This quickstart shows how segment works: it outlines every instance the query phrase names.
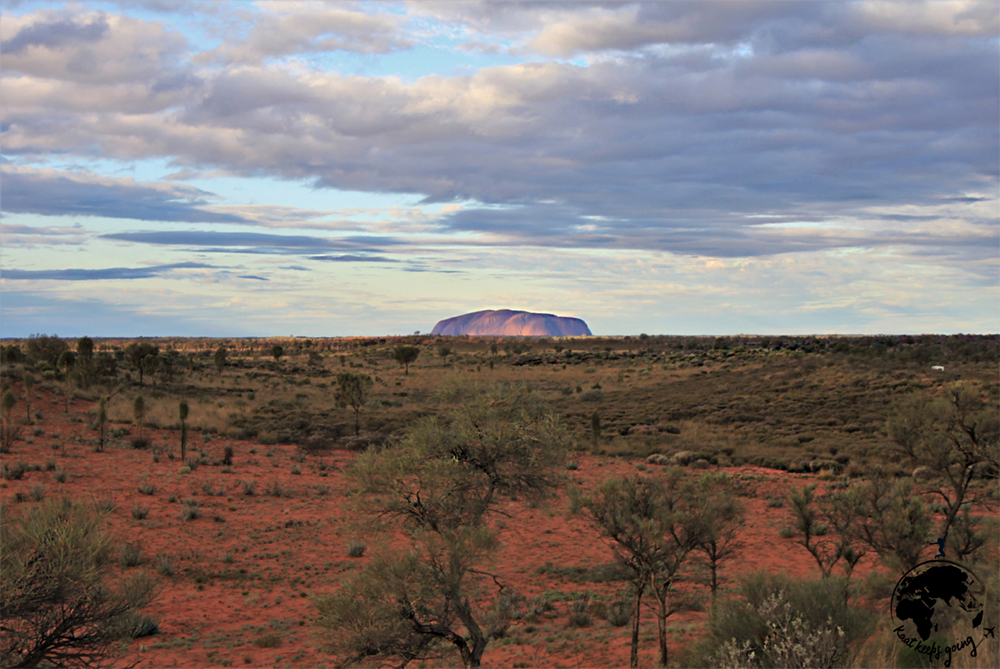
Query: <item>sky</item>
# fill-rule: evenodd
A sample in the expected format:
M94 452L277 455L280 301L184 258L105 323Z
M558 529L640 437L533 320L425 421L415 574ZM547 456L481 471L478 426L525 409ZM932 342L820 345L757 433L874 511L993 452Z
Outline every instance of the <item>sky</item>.
M994 333L1000 331L1000 13L997 1L715 2L378 2L141 0L61 3L5 1L0 23L0 336L314 336L401 335L429 331L438 320L481 309L518 309L583 318L595 334L741 334Z

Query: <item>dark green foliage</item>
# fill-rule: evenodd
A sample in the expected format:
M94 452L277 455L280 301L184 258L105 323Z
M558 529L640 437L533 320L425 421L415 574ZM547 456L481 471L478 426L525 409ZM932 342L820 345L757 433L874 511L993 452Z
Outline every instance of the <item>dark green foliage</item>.
M284 351L282 346L276 344L271 347L271 354L275 362L278 362L283 355Z
M55 335L50 336L42 334L36 334L30 336L27 342L26 347L27 356L38 364L46 364L54 368L62 353L68 349L67 343Z
M2 425L0 425L0 453L6 453L10 452L14 442L20 437L21 431L20 427L14 424L13 411L17 400L12 390L8 389L4 390L0 402L0 416L2 416Z
M396 346L392 352L392 356L395 361L404 366L406 375L408 375L408 366L415 361L419 355L420 349L415 346Z
M140 386L144 386L144 375L149 369L150 363L146 361L157 357L160 348L150 343L144 342L133 342L125 348L124 354L130 366L136 370L139 374L140 380Z
M213 357L213 361L217 371L221 375L226 365L228 352L225 347L220 346L215 350Z

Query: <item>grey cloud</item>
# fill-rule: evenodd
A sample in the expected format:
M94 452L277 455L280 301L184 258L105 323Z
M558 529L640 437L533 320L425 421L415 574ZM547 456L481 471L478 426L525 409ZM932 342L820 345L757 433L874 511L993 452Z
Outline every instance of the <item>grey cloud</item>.
M102 39L109 28L106 17L99 15L90 19L78 22L69 18L63 18L46 21L42 20L31 24L19 30L14 37L0 43L0 50L7 56L17 54L28 48L38 46L54 49L64 48L70 43L91 43Z
M220 253L267 254L307 254L322 250L332 250L359 253L378 253L382 247L400 245L400 240L359 235L332 239L298 235L282 235L246 232L184 231L179 230L112 233L101 235L101 239L157 245L195 247L203 252Z
M6 212L37 214L51 216L97 216L157 221L216 223L246 223L246 218L232 214L209 211L202 208L213 194L189 186L161 183L139 183L131 179L110 179L90 173L3 167L0 171L3 177L3 205Z
M212 269L214 266L201 263L185 262L136 268L75 269L49 270L25 270L11 269L3 270L0 274L0 278L12 280L49 280L72 281L113 280L128 280L152 278L174 270L183 269Z
M4 74L21 73L31 77L106 85L154 80L178 69L180 56L187 50L187 40L176 31L169 31L161 24L102 12L76 13L70 10L59 11L43 9L26 16L4 15L4 24L17 32L4 44Z
M611 31L589 48L625 50L593 59L588 67L550 61L484 68L468 76L427 76L409 83L393 77L371 78L309 71L280 64L205 72L186 101L167 111L125 116L109 105L106 115L42 115L11 100L4 140L6 152L103 150L110 157L163 156L184 168L308 180L318 187L419 194L426 203L464 201L519 206L504 213L485 211L445 218L445 228L502 236L511 243L640 245L727 257L864 244L872 235L834 237L813 232L801 239L761 232L751 216L779 212L821 221L841 217L865 229L869 208L936 206L948 198L975 196L999 175L995 110L1000 106L1000 71L989 16L972 6L970 22L935 4L885 4L888 14L914 10L918 18L900 17L897 27L883 26L869 13L841 3L742 2L719 9L716 3L589 4L416 4L413 11L463 21L470 29L527 43L549 26L602 24ZM212 244L202 239L191 244L242 253L307 252L360 253L359 243L338 240L329 246L291 247L285 242ZM673 43L654 48L657 36L632 31L631 25L675 30ZM381 239L360 246L382 253L387 242ZM578 38L569 33L563 52Z
M386 257L380 256L341 255L337 256L329 255L321 255L319 256L309 256L309 260L315 260L331 262L365 263L365 262L380 263L393 263L398 261Z
M261 281L270 281L270 279L254 275L238 275L238 278Z

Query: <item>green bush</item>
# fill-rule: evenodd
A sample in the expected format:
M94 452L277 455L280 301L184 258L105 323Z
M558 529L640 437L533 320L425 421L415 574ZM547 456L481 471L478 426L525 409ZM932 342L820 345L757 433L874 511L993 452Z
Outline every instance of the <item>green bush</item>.
M758 571L744 578L734 598L720 603L709 621L707 632L696 653L704 666L753 667L813 666L833 667L851 666L850 645L868 636L875 622L872 614L849 603L847 582L837 577L808 581Z

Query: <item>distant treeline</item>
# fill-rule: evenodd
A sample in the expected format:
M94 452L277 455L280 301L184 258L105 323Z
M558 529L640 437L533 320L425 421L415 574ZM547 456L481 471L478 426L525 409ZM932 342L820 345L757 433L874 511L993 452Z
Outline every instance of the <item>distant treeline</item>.
M12 340L0 349L3 364L26 364L54 371L63 351L83 352L91 372L96 377L116 375L118 366L141 368L143 359L151 355L167 369L198 367L200 363L209 365L212 354L222 348L236 358L270 353L275 345L282 345L284 356L309 356L314 359L318 354L389 348L397 346L448 347L463 353L503 353L516 355L546 351L624 353L634 355L689 353L728 355L757 352L799 352L805 354L833 354L907 363L940 364L960 362L1000 364L1000 335L933 335L795 336L777 335L697 336L646 335L611 337L524 338L470 337L447 337L424 335L397 337L305 338L299 337L263 338L183 338L179 337L116 339L89 338L71 339L39 334L24 340Z

